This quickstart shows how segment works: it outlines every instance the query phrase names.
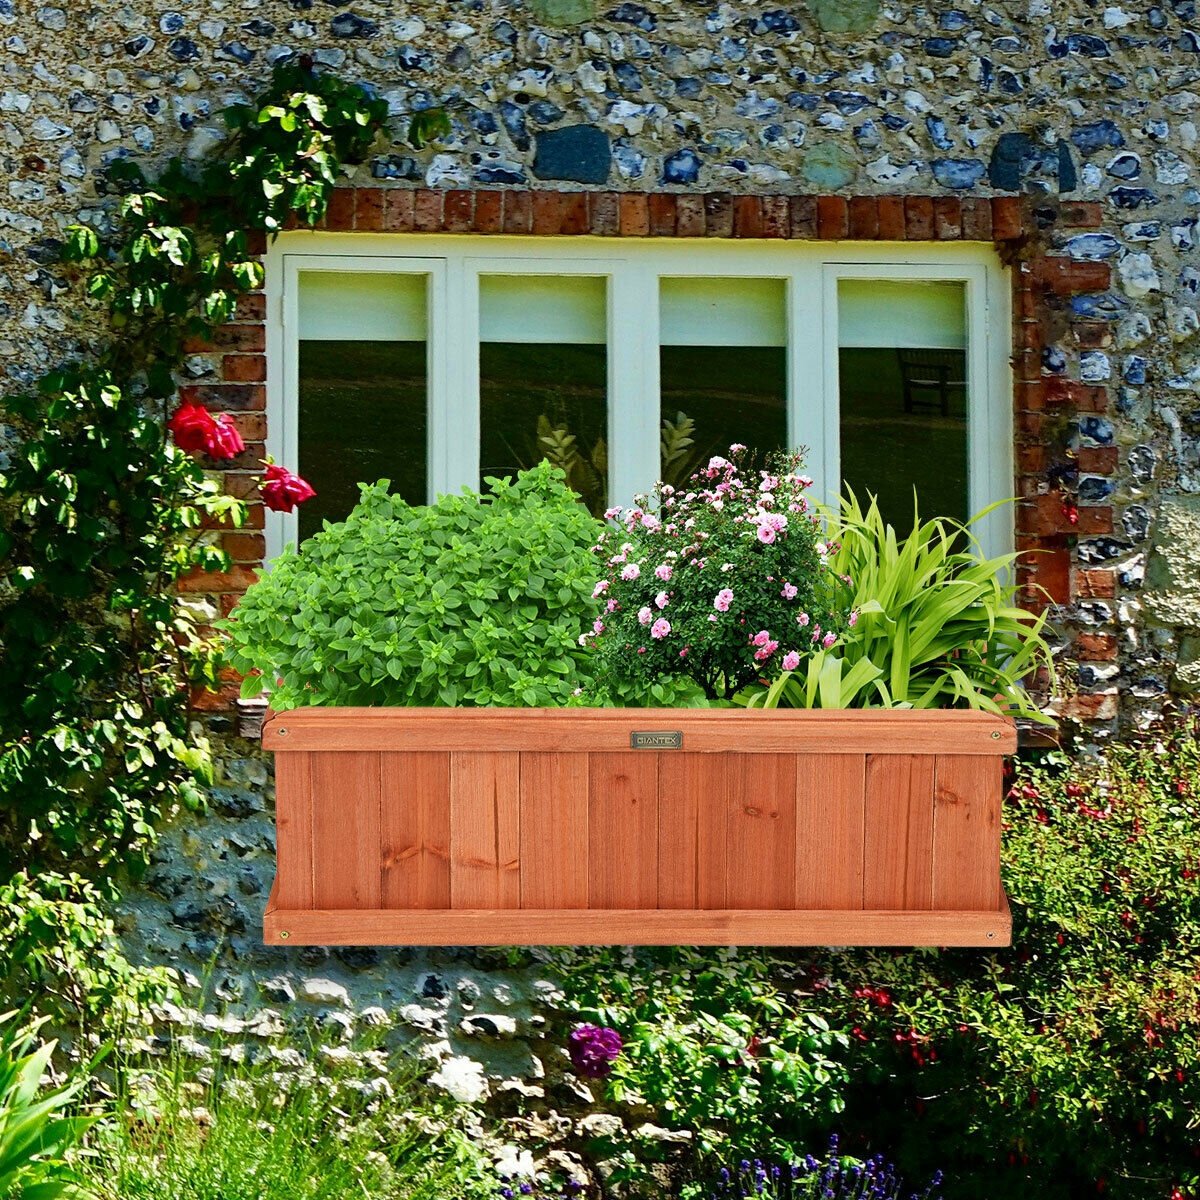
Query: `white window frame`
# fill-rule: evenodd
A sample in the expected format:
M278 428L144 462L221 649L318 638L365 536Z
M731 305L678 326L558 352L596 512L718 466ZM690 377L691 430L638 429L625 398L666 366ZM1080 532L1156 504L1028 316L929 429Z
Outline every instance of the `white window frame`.
M758 277L784 280L787 297L788 427L790 444L808 447L807 468L820 499L835 501L839 488L838 284L842 278L958 282L965 287L968 361L968 501L972 514L1013 495L1011 303L1007 272L993 248L974 243L745 242L692 239L664 240L343 233L291 231L277 238L266 255L267 343L267 453L292 468L297 463L298 274L309 270L418 272L428 277L428 477L430 498L479 483L479 355L463 349L479 345L479 274L588 275L607 279L608 349L609 494L615 504L651 488L659 473L659 276ZM979 533L989 555L1013 549L1013 510L1005 506L986 518ZM297 515L266 514L267 561L297 538Z

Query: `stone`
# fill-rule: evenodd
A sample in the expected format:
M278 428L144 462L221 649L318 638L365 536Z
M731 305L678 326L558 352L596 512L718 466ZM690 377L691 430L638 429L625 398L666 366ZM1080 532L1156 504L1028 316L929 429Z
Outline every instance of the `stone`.
M619 1138L624 1132L624 1125L621 1118L611 1113L592 1113L581 1118L577 1123L576 1128L580 1136L588 1139L601 1138Z
M590 21L595 18L597 10L596 0L531 0L530 11L535 21L555 27L566 27Z
M545 131L537 135L533 172L539 179L566 181L595 185L607 182L612 167L612 150L609 136L595 125L578 124Z
M429 1081L433 1086L442 1088L455 1100L463 1104L475 1104L483 1100L488 1094L488 1083L482 1067L477 1061L461 1056L450 1056L444 1060L436 1072L430 1076Z
M944 158L934 160L932 167L935 178L943 187L961 190L975 187L984 177L988 170L982 160L970 159Z
M872 29L878 20L881 8L881 0L806 0L806 5L814 16L820 29L827 33L861 33Z
M330 979L317 977L304 980L300 988L300 997L307 1002L318 1004L334 1004L349 1007L350 1003L349 994L345 986Z
M1150 553L1147 561L1143 594L1143 609L1151 619L1164 625L1200 632L1200 540L1200 496L1177 496L1161 501L1154 525Z
M697 181L702 163L700 156L691 148L684 148L675 152L664 159L662 173L662 183L668 185L687 185Z
M858 174L858 160L851 152L837 142L817 142L803 151L800 157L800 174L807 183L822 191L835 192L848 186Z
M1189 635L1180 639L1172 681L1177 690L1188 695L1200 694L1200 636Z

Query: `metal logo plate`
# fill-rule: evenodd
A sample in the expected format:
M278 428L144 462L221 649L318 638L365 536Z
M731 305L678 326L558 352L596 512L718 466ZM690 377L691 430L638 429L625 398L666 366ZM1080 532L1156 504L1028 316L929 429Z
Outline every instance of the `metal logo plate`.
M633 731L630 736L632 749L662 750L681 749L683 744L682 731Z

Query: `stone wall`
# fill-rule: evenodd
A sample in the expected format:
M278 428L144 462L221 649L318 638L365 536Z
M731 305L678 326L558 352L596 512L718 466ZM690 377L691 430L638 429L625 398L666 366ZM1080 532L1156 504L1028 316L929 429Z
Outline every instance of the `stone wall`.
M1193 0L1102 4L1091 0L958 0L958 7L883 0L810 0L794 3L437 0L413 5L371 0L115 0L61 4L0 0L0 365L17 386L88 340L55 261L62 227L79 219L102 222L110 201L102 171L116 157L204 156L221 138L213 114L254 88L275 62L297 53L375 87L395 113L397 134L351 181L376 196L380 214L421 204L477 221L526 203L505 197L586 190L589 198L536 201L559 214L600 211L620 229L627 211L647 224L699 211L703 236L764 232L768 209L751 198L786 197L790 236L801 197L825 197L813 235L884 237L899 204L939 236L987 196L1025 197L1010 249L1019 300L1014 334L1020 477L1027 535L1051 553L1041 571L1071 644L1062 678L1066 712L1112 725L1120 700L1130 723L1152 719L1169 688L1200 689L1200 344L1196 109L1200 103L1200 25ZM173 831L148 882L126 912L130 938L150 958L177 962L198 977L212 958L214 995L233 1004L230 1035L269 1034L287 1015L311 1011L335 1031L387 1018L425 1033L443 1067L442 1081L464 1093L543 1073L539 972L497 970L500 958L368 951L264 950L256 928L272 857L266 765L247 744L229 742L211 819ZM263 438L258 353L252 340L194 354L185 386L225 387L250 443ZM399 141L405 113L441 104L451 113L453 135L418 155ZM262 548L253 527L235 549L242 566L204 594L235 596ZM262 316L252 296L241 314L251 328ZM490 1085L470 1063L479 1058L496 1073Z

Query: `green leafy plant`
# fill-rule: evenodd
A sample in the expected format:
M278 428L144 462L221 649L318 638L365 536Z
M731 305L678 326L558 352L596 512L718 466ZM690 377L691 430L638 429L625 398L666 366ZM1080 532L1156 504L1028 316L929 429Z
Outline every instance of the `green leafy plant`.
M592 618L595 569L591 551L600 530L555 469L545 462L511 480L490 480L491 495L451 494L428 506L413 507L388 492L386 483L364 487L360 504L344 523L331 525L282 557L248 592L227 624L233 665L248 676L247 691L257 693L265 684L277 709L309 704L555 705L568 703L587 677L588 652L578 640Z
M262 284L261 239L293 220L312 225L322 217L343 163L364 158L387 117L387 104L358 86L292 62L279 67L257 101L227 110L228 138L217 157L200 164L172 161L155 180L124 158L111 166L111 188L121 194L118 210L96 226L68 229L62 255L112 335L98 339L92 359L51 372L25 391L5 398L0 413L16 433L0 487L0 749L0 880L25 872L20 890L27 899L45 873L51 906L64 878L109 881L119 864L139 868L165 812L199 804L209 776L206 746L189 732L188 689L217 681L218 665L204 612L181 602L175 585L187 575L228 566L210 531L242 522L243 502L222 494L192 450L227 458L240 451L241 441L230 417L213 417L191 397L167 420L176 393L175 374L186 354L234 314L239 298ZM268 480L267 504L292 504L297 493L290 480ZM420 121L419 137L435 136L439 125L432 115ZM21 922L24 910L16 907L2 919ZM69 985L43 993L62 996L79 990Z
M873 498L865 511L852 493L843 499L840 516L828 518L831 571L848 579L853 590L853 620L835 647L817 649L798 672L785 673L769 686L752 686L738 700L751 707L851 707L968 708L1046 720L1022 685L1025 680L1052 669L1051 652L1044 636L1045 616L1034 617L1015 603L1016 585L1010 581L1016 554L985 558L969 528L944 517L915 523L911 532L902 538L882 517Z
M82 1167L97 1200L344 1200L353 1196L378 1200L481 1200L490 1194L490 1166L454 1122L452 1115L416 1085L412 1072L387 1066L380 1051L365 1051L373 1066L369 1078L352 1066L325 1065L319 1073L309 1064L281 1074L269 1059L256 1066L217 1058L214 1066L204 1066L174 1053L166 1063L122 1061L113 1110L92 1129Z
M68 1161L68 1153L79 1142L92 1119L70 1114L84 1085L83 1075L64 1086L54 1087L47 1082L56 1042L36 1043L41 1020L23 1028L15 1023L16 1013L0 1015L0 1196L7 1200L85 1200L93 1194Z
M1013 946L993 953L848 951L819 957L811 975L824 981L827 1018L852 1029L851 1083L843 1122L847 1133L895 1149L905 1172L913 1177L943 1165L950 1194L972 1200L1017 1200L1035 1194L1054 1200L1099 1194L1117 1200L1179 1200L1200 1190L1197 1124L1200 1102L1200 732L1193 714L1156 738L1108 747L1103 758L1078 760L1056 751L1017 772L1006 805L1004 876L1014 918Z
M778 962L766 954L676 948L638 951L596 950L561 952L556 959L573 1018L613 1028L620 1033L624 1047L611 1066L606 1093L615 1104L637 1110L649 1105L667 1127L691 1130L701 1156L724 1149L763 1150L786 1156L791 1136L818 1126L840 1111L846 1077L843 1062L849 1034L825 1018L809 998L799 998L781 982ZM600 1157L618 1156L624 1178L639 1178L648 1167L627 1145L606 1143L591 1150Z

